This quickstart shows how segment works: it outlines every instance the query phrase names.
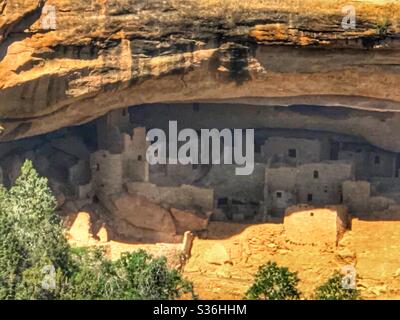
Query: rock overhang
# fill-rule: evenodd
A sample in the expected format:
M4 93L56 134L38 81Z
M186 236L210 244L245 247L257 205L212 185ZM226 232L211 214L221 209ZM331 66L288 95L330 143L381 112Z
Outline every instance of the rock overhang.
M179 0L161 1L99 2L84 3L73 1L15 1L3 3L0 24L0 107L1 141L13 140L48 132L67 126L84 123L115 109L136 105L166 102L213 101L273 105L303 104L346 107L374 111L396 113L400 111L399 70L400 61L399 38L400 4L394 1L366 1L354 3L357 15L357 24L355 30L344 30L341 26L343 1L291 1L245 3L239 4L235 1L202 1L194 3ZM40 23L45 5L55 6L58 26L53 30L43 30Z

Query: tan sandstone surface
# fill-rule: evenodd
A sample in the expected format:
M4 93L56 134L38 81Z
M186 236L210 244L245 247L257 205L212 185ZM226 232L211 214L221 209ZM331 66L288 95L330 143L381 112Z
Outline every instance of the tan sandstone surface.
M400 2L396 1L292 0L272 1L205 0L197 1L175 0L130 1L22 0L1 0L0 5L0 110L1 141L10 140L51 131L66 126L86 122L114 109L146 103L197 101L220 101L240 98L251 103L287 105L296 102L384 111L400 111L398 83ZM355 30L342 29L343 5L354 4L358 16ZM41 23L47 18L45 6L54 6L57 25L50 29Z
M357 274L357 286L364 299L398 299L400 295L400 221L385 221L373 220L369 221L356 219L351 219L351 230L346 231L337 246L332 245L332 236L322 229L319 240L316 234L301 243L293 241L287 233L285 223L270 223L251 225L217 222L211 222L205 234L194 239L189 256L183 256L183 247L181 243L144 243L122 242L121 240L105 239L91 233L92 226L89 214L84 212L70 217L71 223L67 235L72 246L89 246L103 248L108 257L115 260L124 252L132 252L143 249L155 256L166 256L171 267L183 269L184 275L193 282L200 299L242 299L252 282L254 274L259 266L270 260L297 272L300 279L299 287L305 298L311 298L315 288L327 280L334 271L350 265L355 267ZM327 213L327 209L313 209L315 215ZM307 236L307 229L299 230L305 239ZM321 221L317 224L321 226L325 223ZM299 220L303 211L299 211Z
M194 282L195 287L202 299L242 299L252 282L253 277L259 265L263 264L270 260L275 261L280 265L286 266L292 271L297 271L300 279L299 287L305 298L311 298L315 288L327 280L334 270L338 270L347 265L354 265L357 272L357 285L364 299L398 299L400 295L400 221L368 221L352 220L352 230L347 232L339 244L338 248L334 250L321 245L298 245L288 242L281 224L267 224L242 226L220 223L214 223L210 226L209 234L219 234L218 239L195 239L193 246L191 258L185 267L185 275ZM220 257L220 259L208 259L212 255Z
M197 102L261 105L272 110L265 120L255 113L245 112L265 125L353 134L389 151L400 152L400 37L400 2L385 0L284 0L280 1L200 0L119 0L0 0L0 142L11 141L90 121L116 109L143 104ZM306 297L336 269L354 263L358 273L358 285L365 298L400 298L400 221L376 218L369 221L352 219L351 229L335 238L335 232L341 228L328 226L326 236L314 235L307 244L289 240L283 223L243 225L212 222L194 241L190 257L184 268L184 274L192 280L201 298L242 298L258 266L271 259L300 273L300 287ZM90 214L81 211L71 218L68 236L73 246L102 246L110 258L115 259L123 252L143 248L157 255L166 255L172 265L182 267L181 244L135 243L114 237L112 227L101 224L92 225ZM134 224L140 222L147 228L161 228L182 233L187 225L185 212L174 209L170 216L165 210L157 209L140 198L135 198L135 206L146 206L154 225L127 211L120 210L118 217ZM290 106L294 104L349 108L349 113L332 120L327 116L309 115L274 110L273 106ZM356 28L348 31L342 28L343 5L354 4L357 18ZM42 25L49 5L55 10L56 27L49 28ZM194 217L192 227L197 230L205 227L204 217ZM132 199L126 196L117 201L121 207L129 206ZM121 234L129 226L119 224ZM1 144L0 155L9 145ZM333 220L332 212L327 212L329 222ZM331 245L335 239L339 240L338 247ZM355 108L365 113L355 115Z

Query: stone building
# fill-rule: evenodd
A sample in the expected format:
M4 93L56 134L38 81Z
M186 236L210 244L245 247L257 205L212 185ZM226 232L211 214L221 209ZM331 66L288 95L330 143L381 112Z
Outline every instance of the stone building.
M379 178L377 181L384 182L385 186L377 186L378 182L375 180L371 182L365 181L345 181L343 184L343 193L344 201L352 213L361 217L367 214L383 212L383 211L392 210L397 211L399 210L400 196L400 178ZM388 185L393 185L393 189L387 189Z
M147 143L145 139L145 128L135 128L131 137L123 133L122 153L112 153L107 150L99 150L91 154L90 162L94 191L100 191L108 195L122 192L124 183L128 181L149 181L149 166L146 160L145 153L145 148Z
M98 138L97 141L98 145L98 149L103 150L108 150L113 153L122 152L123 148L123 143L122 132L129 132L131 129L130 116L128 111L125 107L125 109L118 110L110 112L106 115L96 120L96 129Z
M298 203L310 203L314 205L323 205L338 204L343 202L342 185L343 181L354 179L354 167L351 162L341 161L328 161L319 163L305 164L299 167L299 172L297 176L298 196Z
M339 160L349 160L354 161L355 165L357 179L364 179L372 177L396 177L397 154L378 149L365 144L355 143L346 143L341 145L339 153Z
M264 198L264 214L273 214L271 213L279 214L283 213L288 207L297 203L298 192L297 189L297 182L298 168L294 166L290 167L278 166L276 167L270 167L266 168L265 173Z
M326 141L325 143L317 139L303 139L297 138L275 137L269 137L261 148L261 159L266 163L274 157L278 156L283 161L288 163L299 164L317 162L329 159L328 149L329 147Z
M346 206L340 205L321 207L316 208L308 205L299 205L297 206L289 207L285 212L283 224L286 238L293 243L301 245L323 245L334 248L342 237L348 225L348 211Z
M106 195L110 195L122 192L123 188L124 179L123 160L122 154L113 154L106 150L99 150L92 154L90 160L92 176L93 186L95 192L100 192Z
M9 146L7 156L0 159L0 181L9 186L18 175L22 158L32 158L40 174L50 177L53 186L63 186L61 192L72 193L83 205L97 200L108 209L113 210L113 198L128 194L135 199L142 197L161 206L183 211L204 212L213 212L212 219L245 222L263 221L271 216L282 216L288 207L300 204L319 206L342 204L349 206L351 213L363 214L372 210L388 210L400 202L400 179L398 175L399 163L397 154L380 149L355 136L319 131L261 127L255 133L255 161L253 174L246 176L235 175L236 165L190 165L172 164L149 166L146 160L146 152L149 144L146 140L146 121L154 121L153 125L164 129L169 118L179 119L180 130L191 126L198 131L209 117L209 112L204 112L203 107L188 107L196 113L196 118L189 117L182 108L174 115L172 105L167 111L157 112L157 118L147 111L141 116L126 109L114 111L93 122L87 129L86 136L90 138L88 143L73 127L38 138L35 143L21 142L14 150L24 149L18 158ZM240 125L240 119L236 115L227 118L228 123ZM218 113L224 113L222 109L218 108Z
M173 187L159 186L146 182L127 182L127 189L129 193L134 195L143 196L154 203L161 205L165 208L167 207L185 210L196 208L203 213L208 213L213 211L214 207L214 191L211 189L201 188L188 185L182 185L178 187Z
M97 141L98 150L90 154L90 167L93 191L108 195L119 193L124 190L124 183L128 181L148 181L149 177L149 167L146 158L146 152L148 144L146 140L146 132L145 128L132 128L130 121L130 116L127 109L124 109L111 112L96 121ZM82 189L87 190L87 182L78 184L85 187Z
M264 198L265 214L277 215L284 213L285 209L290 206L299 203L304 203L322 206L343 203L342 182L354 179L354 168L352 162L342 161L324 161L326 162L311 163L295 166L288 166L277 164L266 168L265 175Z

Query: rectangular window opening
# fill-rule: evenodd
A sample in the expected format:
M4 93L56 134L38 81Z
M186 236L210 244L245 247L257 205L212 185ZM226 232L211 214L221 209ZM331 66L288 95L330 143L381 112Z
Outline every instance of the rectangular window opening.
M224 206L228 205L228 198L219 198L218 201L218 207Z
M295 149L289 149L288 152L288 156L291 158L296 158L297 156L297 150Z

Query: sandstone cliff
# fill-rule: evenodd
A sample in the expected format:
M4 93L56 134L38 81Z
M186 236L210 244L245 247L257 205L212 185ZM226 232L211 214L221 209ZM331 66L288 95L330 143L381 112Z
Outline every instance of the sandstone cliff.
M381 111L400 111L400 49L400 1L285 0L279 1L202 0L198 1L176 0L90 0L0 0L0 138L0 142L51 131L67 125L82 123L117 108L152 102L214 101L230 100L240 98L242 102L287 105L295 102L330 106L337 105ZM356 9L357 24L354 30L344 30L341 25L343 17L342 6L352 3ZM54 9L56 25L46 25L50 7Z

